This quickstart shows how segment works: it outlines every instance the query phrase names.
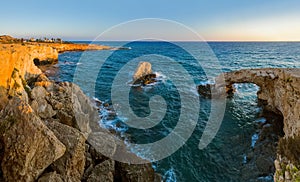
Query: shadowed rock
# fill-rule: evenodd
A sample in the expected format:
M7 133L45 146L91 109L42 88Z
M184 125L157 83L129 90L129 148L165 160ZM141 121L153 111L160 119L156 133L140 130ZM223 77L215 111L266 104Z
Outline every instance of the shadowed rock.
M38 182L63 182L63 180L61 176L62 175L60 175L55 172L52 172L44 174L39 178Z
M52 163L62 156L67 148L59 141L51 130L46 127L39 117L36 116L29 105L17 98L13 98L8 105L0 114L0 129L1 137L4 147L4 151L2 162L1 161L2 170L5 181L35 181L41 173Z
M66 147L66 151L64 155L53 163L51 167L67 181L80 181L84 171L85 161L85 138L82 133L81 133L76 129L60 123L55 121L51 121L53 122L48 122L47 126L53 131L56 136Z

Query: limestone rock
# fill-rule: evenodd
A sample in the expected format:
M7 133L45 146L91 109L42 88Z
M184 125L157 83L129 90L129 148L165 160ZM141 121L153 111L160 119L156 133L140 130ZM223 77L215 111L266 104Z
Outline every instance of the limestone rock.
M151 63L147 62L140 62L138 66L135 71L134 76L133 74L133 79L134 81L142 77L153 73L152 71L152 67Z
M31 92L31 99L35 100L38 99L44 99L48 94L48 93L44 87L40 86L37 86L33 88Z
M46 46L31 45L23 46L20 44L7 44L2 46L0 50L0 58L1 62L0 77L0 85L6 88L13 89L11 86L13 80L11 76L17 72L18 74L15 80L16 81L22 84L22 80L28 80L37 76L41 74L41 70L36 67L33 60L36 59L42 60L46 60L50 59L57 60L58 56L58 52L54 49L52 47Z
M63 182L63 179L61 177L61 175L60 175L55 172L49 172L51 173L47 173L41 176L38 180L38 182Z
M113 136L110 135L112 134L101 132L94 132L96 133L91 133L88 139L88 141L96 150L98 152L102 154L107 157L113 157L116 151L117 147L116 141L115 140Z
M300 133L300 115L299 108L300 110L300 98L299 94L300 90L300 70L296 68L292 69L268 68L263 68L261 69L248 69L236 71L225 73L216 78L215 88L218 89L224 88L224 86L229 86L235 83L253 83L259 86L260 90L258 92L258 98L266 104L265 107L266 109L279 114L282 114L284 118L284 131L287 137L290 136L299 135Z
M62 177L68 181L80 181L84 171L85 161L85 137L78 130L68 126L55 121L50 121L52 122L48 122L48 126L54 133L57 137L66 147L66 151L64 155L53 163L51 166L58 174L62 175Z
M47 103L48 102L44 99L40 99L32 101L31 108L32 106L32 108L40 117L45 119L46 118L52 118L56 113L53 109L51 105Z
M98 123L99 119L98 113L96 108L94 108L90 100L82 91L77 85L70 83L64 82L66 83L61 83L59 87L55 88L54 91L50 92L51 96L47 99L53 107L57 108L63 105L57 112L57 117L62 123L78 129L84 134L86 139L91 131L90 124L91 122Z
M87 181L88 182L113 182L114 180L114 179L115 161L109 159L95 166L88 178Z
M156 74L153 73L151 63L147 62L140 62L138 66L135 71L135 72L133 76L133 81L134 85L146 85L155 82Z
M116 169L118 170L118 174L115 176L118 182L119 181L155 181L157 177L154 172L153 167L152 169L151 163L141 164L135 164L137 165L132 164L128 164L124 163L116 162Z
M1 137L4 147L3 159L1 164L4 177L6 181L35 181L41 173L52 163L63 155L66 149L64 145L58 140L52 131L47 128L41 120L37 117L29 106L24 102L17 98L13 98L10 102L8 106L1 112L0 117L2 121L0 121Z
M271 111L282 116L283 116L283 122L284 126L283 129L285 134L284 138L286 139L295 137L300 135L300 95L300 69L294 68L263 68L261 69L248 69L230 72L222 74L216 78L216 82L214 86L215 90L222 89L227 86L230 86L235 83L253 83L260 87L260 89L257 94L260 102L264 104L264 109ZM281 165L275 164L276 172L275 176L280 176L277 178L282 178L282 169L277 167ZM292 147L284 149L290 152L292 149ZM295 158L297 158L299 162L299 155ZM268 163L262 163L261 166ZM290 157L288 156L280 156L283 157ZM295 174L290 174L291 177ZM279 149L281 144L279 142ZM278 157L277 156L277 160L280 161ZM289 161L285 163L289 163Z

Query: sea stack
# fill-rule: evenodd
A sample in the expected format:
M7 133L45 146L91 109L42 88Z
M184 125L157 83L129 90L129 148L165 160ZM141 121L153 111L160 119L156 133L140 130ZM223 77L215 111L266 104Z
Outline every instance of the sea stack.
M135 71L135 72L133 76L133 80L134 84L146 85L151 83L155 82L156 74L152 72L152 67L151 63L147 62L140 62L138 66Z

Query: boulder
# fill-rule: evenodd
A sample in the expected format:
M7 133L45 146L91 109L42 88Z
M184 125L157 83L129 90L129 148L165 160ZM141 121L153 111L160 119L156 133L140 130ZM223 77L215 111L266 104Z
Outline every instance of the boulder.
M56 137L52 131L46 127L39 117L37 117L29 105L17 98L13 98L5 109L1 111L0 118L0 127L1 139L3 143L4 151L3 158L1 163L3 175L6 181L35 181L44 170L52 163L62 156L65 152L66 148Z
M48 93L44 87L40 86L37 86L33 88L30 95L31 97L31 99L35 100L40 99L44 99L48 94Z
M42 118L44 119L48 118L52 118L55 114L56 116L56 110L55 112L50 104L48 104L48 102L44 99L36 99L38 100L33 100L31 104L32 109Z
M55 121L50 121L47 125L54 133L57 137L66 147L66 151L64 155L53 163L51 166L53 170L54 170L59 174L67 181L80 181L84 171L85 163L85 140L86 140L82 133L78 131L78 130L68 126Z
M114 180L114 179L115 161L109 159L95 166L88 178L87 181L88 182L113 182Z
M52 172L44 174L38 179L38 182L63 182L63 179L61 177L61 175L60 175L55 172Z
M57 110L57 117L62 123L72 127L76 128L82 132L86 139L91 131L90 122L98 123L99 119L98 112L96 108L94 108L90 100L82 91L79 86L71 83L64 82L59 84L61 85L55 87L50 93L50 97L47 97L47 101L55 108L60 110Z
M117 148L117 144L113 136L111 136L111 134L103 132L94 132L93 134L92 132L88 138L89 145L90 144L95 148L97 152L107 157L113 157L115 153Z
M151 163L141 164L130 164L118 162L116 162L116 172L117 174L115 176L116 181L159 181L159 176L155 175L154 169L152 168Z
M134 81L142 77L153 73L152 71L152 67L151 63L147 62L140 62L138 66L135 71L134 76L133 74L133 79Z
M147 62L140 62L138 66L135 71L134 75L133 76L133 83L135 84L139 84L146 85L155 82L156 74L154 74L152 70L152 66L151 63Z

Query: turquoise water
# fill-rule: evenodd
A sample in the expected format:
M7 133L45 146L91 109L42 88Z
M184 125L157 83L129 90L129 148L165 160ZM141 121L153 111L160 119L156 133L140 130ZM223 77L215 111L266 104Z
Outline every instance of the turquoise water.
M111 95L112 83L121 68L129 61L145 55L160 55L173 59L185 69L193 80L195 86L209 81L210 77L206 75L201 65L208 65L210 71L214 72L215 66L208 64L217 57L223 71L228 71L246 68L279 67L300 67L300 43L272 42L268 43L250 42L252 43L208 42L212 52L201 51L201 43L181 42L175 44L164 42L133 42L125 45L130 50L107 51L67 52L59 55L59 63L55 66L59 68L57 74L52 77L58 81L74 81L74 73L78 75L75 82L90 96L106 102L111 102ZM257 104L256 94L258 87L252 84L238 84L234 97L226 100L226 111L220 128L215 138L205 149L199 150L198 145L209 116L211 101L199 96L200 103L199 116L196 127L187 142L174 153L165 159L153 163L154 168L162 175L165 181L272 181L272 173L257 175L246 169L247 161L244 156L253 150L258 136L258 123L264 119L259 116L261 109ZM181 103L181 98L177 88L184 87L187 93L197 95L193 88L184 81L187 77L183 74L181 85L175 85L169 78L178 74L178 70L163 58L158 65L152 65L154 71L164 68L168 74L158 72L159 78L156 84L139 89L131 89L128 96L131 108L135 114L141 117L146 117L152 112L160 112L162 108L154 108L150 112L149 99L155 95L160 95L167 104L166 113L161 121L152 128L144 129L137 129L126 125L127 118L120 112L117 117L103 117L100 122L102 126L116 130L130 142L140 144L155 142L169 135L177 124L180 115ZM201 59L200 64L187 52L181 49L181 45L196 54ZM124 46L124 42L98 42L102 44L113 46ZM144 57L136 62L159 58L153 57ZM128 85L135 68L128 72ZM138 155L145 156L138 150L134 150Z

